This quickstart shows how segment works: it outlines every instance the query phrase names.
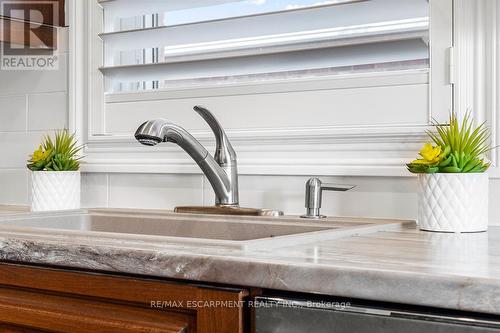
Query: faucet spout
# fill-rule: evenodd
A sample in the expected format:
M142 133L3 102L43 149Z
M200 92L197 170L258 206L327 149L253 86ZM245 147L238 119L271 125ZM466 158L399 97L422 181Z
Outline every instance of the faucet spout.
M238 177L237 170L236 155L224 131L214 116L206 109L202 107L195 107L195 109L209 124L216 136L216 150L215 157L212 157L204 147L184 128L165 119L155 119L147 121L138 127L134 137L142 144L150 146L156 145L162 142L171 142L180 146L197 164L203 172L209 181L215 193L217 205L232 206L238 206L239 202L238 197Z

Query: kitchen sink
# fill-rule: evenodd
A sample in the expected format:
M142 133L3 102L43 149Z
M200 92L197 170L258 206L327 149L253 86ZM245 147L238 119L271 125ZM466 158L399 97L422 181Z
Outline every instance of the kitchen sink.
M49 213L22 213L0 217L0 233L10 232L39 233L56 237L66 235L86 237L92 236L101 239L108 239L158 243L225 247L239 249L250 249L269 248L332 239L351 233L369 232L389 227L400 226L402 221L391 220L351 219L328 218L317 221L306 220L295 217L260 217L187 214L159 211L96 209Z

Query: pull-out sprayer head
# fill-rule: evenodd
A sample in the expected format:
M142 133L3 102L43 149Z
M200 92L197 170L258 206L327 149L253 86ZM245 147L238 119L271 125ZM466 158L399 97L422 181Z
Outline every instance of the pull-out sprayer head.
M136 139L142 144L148 146L154 146L160 143L162 141L155 137L149 137L146 135L135 135Z
M141 144L149 146L154 146L160 143L164 140L161 133L162 129L161 123L157 120L152 120L145 122L141 125L140 125L135 134L135 137Z

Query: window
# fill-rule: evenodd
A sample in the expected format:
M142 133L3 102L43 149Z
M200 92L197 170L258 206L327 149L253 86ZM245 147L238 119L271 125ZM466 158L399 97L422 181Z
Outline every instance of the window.
M313 0L245 0L223 1L217 0L195 1L134 1L101 1L104 14L104 30L100 35L104 43L104 65L101 69L105 76L105 92L138 91L198 85L206 86L283 79L328 76L350 73L357 73L412 69L427 69L429 64L428 40L429 10L427 0L372 0L368 1L338 0L323 1Z
M83 41L75 55L76 94L74 100L76 125L87 143L87 171L200 172L177 146L163 145L152 150L139 146L132 136L138 126L147 119L166 118L184 127L206 146L213 145L213 138L205 123L191 110L194 105L201 104L211 109L225 128L239 155L240 173L371 174L391 174L405 160L401 156L408 146L420 141L432 118L446 115L451 106L452 87L449 75L449 49L452 45L452 0L142 0L71 1L74 39ZM81 72L86 82L77 83Z

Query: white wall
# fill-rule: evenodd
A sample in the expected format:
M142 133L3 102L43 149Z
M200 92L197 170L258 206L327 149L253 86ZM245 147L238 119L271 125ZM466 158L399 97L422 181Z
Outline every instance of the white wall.
M213 205L214 201L213 191L206 178L200 175L174 174L152 174L91 173L83 175L83 191L82 204L87 207L110 207L172 209L175 205ZM357 187L347 192L324 192L322 212L327 215L417 219L417 184L416 177L321 177L322 181L343 184L353 184ZM308 176L259 176L242 175L239 180L241 205L247 207L269 208L282 210L287 214L304 214L304 189ZM500 208L496 203L496 198L500 197L500 179L490 179L490 225L500 225Z
M55 71L12 71L0 70L0 203L7 204L29 204L29 179L26 164L29 155L35 150L44 134L53 130L67 127L68 112L67 81L68 66L67 29L61 28L59 46L59 69Z
M153 174L94 173L83 175L83 204L88 207L115 207L171 209L177 205L214 205L213 191L206 178L200 175L178 174ZM414 218L416 214L416 178L354 177L322 177L322 181L357 185L356 189L346 192L324 192L322 213L330 215ZM244 175L239 177L240 205L247 207L269 208L282 210L289 214L302 214L304 210L304 197L305 183L309 177L305 176L259 176Z

